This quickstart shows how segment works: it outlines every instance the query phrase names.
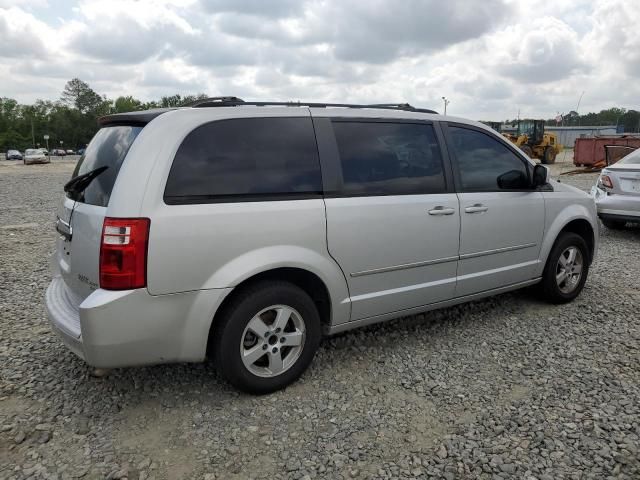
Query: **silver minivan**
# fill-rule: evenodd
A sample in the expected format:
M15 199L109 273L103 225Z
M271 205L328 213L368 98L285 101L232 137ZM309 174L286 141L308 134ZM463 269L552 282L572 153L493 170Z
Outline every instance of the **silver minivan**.
M572 301L582 289L598 245L598 228L594 199L575 188L550 180L546 167L536 164L499 134L478 123L404 105L352 105L251 102L229 97L203 100L191 107L110 115L99 120L100 128L77 164L58 214L54 277L45 296L51 325L70 349L92 366L106 368L175 362L200 362L210 355L225 378L239 389L254 393L272 392L292 382L307 369L324 335L537 284L542 296L553 303Z

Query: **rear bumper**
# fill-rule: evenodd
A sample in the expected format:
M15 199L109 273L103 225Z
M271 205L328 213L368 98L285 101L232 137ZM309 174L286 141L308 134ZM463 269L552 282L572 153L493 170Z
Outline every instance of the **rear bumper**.
M44 159L28 159L24 160L24 162L26 165L37 164L46 164L50 163L50 159L48 158Z
M57 275L52 281L47 289L45 296L45 302L49 320L53 330L62 340L65 345L73 352L84 360L84 353L81 334L79 311L67 293L62 278Z
M596 202L597 210L599 218L608 218L636 222L640 221L640 196L636 195L626 195L618 194L608 195L598 188L594 195Z
M55 276L48 288L46 294L46 306L53 331L60 336L66 346L89 364L96 367L109 368L176 362L192 362L204 360L211 321L218 307L231 289L213 289L158 296L152 296L144 289L124 291L109 291L98 289L78 305L74 305L72 296L68 294L62 277Z
M599 218L609 220L613 220L617 221L626 222L640 223L640 215L632 215L612 213L599 213Z

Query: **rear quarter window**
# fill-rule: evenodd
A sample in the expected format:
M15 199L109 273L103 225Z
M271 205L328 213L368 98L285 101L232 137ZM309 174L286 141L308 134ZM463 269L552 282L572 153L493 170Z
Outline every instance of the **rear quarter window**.
M234 119L216 121L202 125L188 134L178 149L168 177L163 200L168 204L203 203L241 201L253 201L303 198L322 195L322 184L317 147L311 119L306 117L294 118L264 118Z
M123 162L131 146L142 129L142 126L111 126L100 129L93 138L78 162L73 173L72 178L82 175L103 166L109 167L94 179L88 186L78 200L83 203L105 207L108 205L112 190Z

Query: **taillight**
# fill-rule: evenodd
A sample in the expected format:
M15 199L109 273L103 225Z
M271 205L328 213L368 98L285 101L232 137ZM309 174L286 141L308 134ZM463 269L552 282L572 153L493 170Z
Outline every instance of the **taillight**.
M104 219L101 242L99 272L100 282L100 288L110 290L124 290L146 287L146 270L148 237L150 220L146 218L108 218Z
M604 186L608 188L613 189L613 184L611 178L607 175L601 175L600 181L602 184Z

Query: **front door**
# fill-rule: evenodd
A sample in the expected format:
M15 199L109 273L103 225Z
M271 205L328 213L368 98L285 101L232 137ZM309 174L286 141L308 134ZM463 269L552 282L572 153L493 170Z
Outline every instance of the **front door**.
M336 168L331 169L337 177L337 187L325 197L329 252L342 268L348 283L352 308L352 321L450 299L454 294L459 240L460 218L457 197L447 180L442 156L433 125L426 123L352 119L333 119L327 130L335 146Z
M539 257L544 228L545 214L543 194L530 188L533 165L499 137L481 129L451 124L446 128L448 146L452 157L460 203L461 224L460 247L456 296L463 296L531 280L540 261Z

